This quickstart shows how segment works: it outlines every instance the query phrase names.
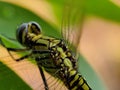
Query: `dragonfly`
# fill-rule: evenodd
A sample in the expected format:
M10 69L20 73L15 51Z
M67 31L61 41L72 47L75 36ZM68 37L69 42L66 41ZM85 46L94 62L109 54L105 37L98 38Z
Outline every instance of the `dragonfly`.
M47 90L51 89L54 85L55 86L54 89L58 89L56 90L63 88L63 90L67 89L70 90L92 90L85 79L83 77L78 71L77 64L77 56L78 51L76 48L79 43L79 41L81 36L82 35L77 33L81 33L82 22L84 17L84 13L82 13L78 14L80 18L75 19L75 16L79 9L77 8L73 8L73 12L69 11L71 10L71 4L70 6L68 2L65 8L65 10L66 10L63 16L62 28L61 33L62 34L64 39L56 38L48 36L42 34L42 30L40 25L36 22L32 21L25 23L21 24L16 31L16 35L18 42L25 48L15 48L7 47L2 40L4 38L1 38L1 45L5 48L6 48L9 54L12 58L12 59L18 63L20 62L24 62L26 58L32 58L29 60L35 61L32 63L38 64L34 67L38 67L38 71L39 71L42 78L40 79L43 80L43 84L39 85L40 86L36 89L41 88ZM20 52L25 53L25 54L18 58L15 57L16 54L13 54L13 52L19 53ZM69 36L71 39L71 32L72 34L76 40L74 42L72 37L71 42L68 42ZM44 73L46 73L43 71L45 71L51 75L47 78L46 77ZM76 45L74 49L74 46L72 44L73 43ZM79 27L76 26L78 25ZM72 53L75 52L74 54ZM26 65L28 64L23 64Z

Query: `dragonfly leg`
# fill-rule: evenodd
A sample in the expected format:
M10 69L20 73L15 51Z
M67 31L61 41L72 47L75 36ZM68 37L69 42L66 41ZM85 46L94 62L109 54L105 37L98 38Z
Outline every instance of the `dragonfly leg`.
M5 47L8 51L21 52L27 51L31 49L24 48L22 49L17 48L13 48Z
M25 59L31 56L33 54L31 53L30 53L19 58L15 59L13 55L11 53L9 49L8 52L12 58L16 61L20 61Z
M38 65L39 70L42 77L43 82L45 87L45 90L49 90L48 85L46 81L47 81L42 68L39 63L39 61L50 57L47 56L45 57L40 58L40 57L35 59Z
M33 54L31 53L26 55L25 55L17 59L14 60L16 61L20 61L25 59L31 56Z
M24 52L30 50L25 48L25 49L10 48L8 48L6 47L7 50L11 57L16 61L20 61L25 59L26 58L30 57L32 54L33 53L30 53L19 58L15 59L12 54L11 51L16 52Z
M10 52L10 51L17 52L24 52L29 50L31 49L25 48L21 49L17 48L12 48L6 47L6 46L3 42L1 38L0 37L0 42L3 47L6 48L11 57L16 61L20 61L24 59L29 57L30 55L31 57L31 53L23 56L17 59L15 59L11 53Z
M42 77L43 82L45 86L45 90L49 90L48 85L46 81L46 79L42 68L39 64L38 66L39 70Z

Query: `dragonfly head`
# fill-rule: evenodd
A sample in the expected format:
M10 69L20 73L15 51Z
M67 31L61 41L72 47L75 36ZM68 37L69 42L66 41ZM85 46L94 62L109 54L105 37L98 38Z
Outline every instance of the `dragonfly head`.
M39 24L33 21L30 22L21 24L18 28L16 32L16 37L19 42L23 45L24 45L26 41L25 42L26 37L28 34L29 33L30 34L37 35L41 34L42 30L41 32L41 28Z

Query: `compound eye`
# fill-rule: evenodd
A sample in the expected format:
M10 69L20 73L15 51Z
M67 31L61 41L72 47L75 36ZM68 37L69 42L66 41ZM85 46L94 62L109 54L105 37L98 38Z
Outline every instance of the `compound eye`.
M30 25L30 29L29 32L36 34L36 35L41 34L42 31L40 25L37 23L33 21L28 23Z
M18 41L22 44L23 44L24 39L23 41L25 35L27 32L27 28L28 24L26 23L22 23L24 24L21 24L18 28L16 32L16 37Z

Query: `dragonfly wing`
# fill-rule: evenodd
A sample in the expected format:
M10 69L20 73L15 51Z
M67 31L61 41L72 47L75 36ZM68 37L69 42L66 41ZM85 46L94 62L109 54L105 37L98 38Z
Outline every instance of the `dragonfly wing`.
M83 0L68 0L65 5L63 14L62 23L62 27L61 25L62 31L61 29L62 33L62 34L68 44L69 44L70 48L71 48L73 44L75 48L74 49L72 47L72 50L74 50L74 52L77 52L78 51L77 48L79 44L82 32L83 25L85 16L84 5L84 4Z

